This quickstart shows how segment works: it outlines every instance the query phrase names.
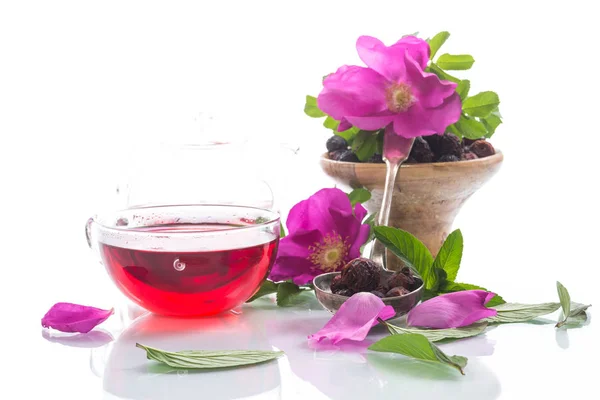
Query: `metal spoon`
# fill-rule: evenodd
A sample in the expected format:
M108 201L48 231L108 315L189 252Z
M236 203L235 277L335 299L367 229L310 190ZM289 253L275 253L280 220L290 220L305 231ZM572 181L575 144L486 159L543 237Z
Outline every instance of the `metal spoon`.
M391 127L387 127L384 135L383 154L383 159L387 165L386 178L382 202L378 215L377 226L387 226L389 221L390 212L395 182L399 168L404 161L408 158L414 142L415 138L407 139L402 137L394 133ZM375 240L371 249L370 259L374 261L386 269L386 250L384 245L380 241Z

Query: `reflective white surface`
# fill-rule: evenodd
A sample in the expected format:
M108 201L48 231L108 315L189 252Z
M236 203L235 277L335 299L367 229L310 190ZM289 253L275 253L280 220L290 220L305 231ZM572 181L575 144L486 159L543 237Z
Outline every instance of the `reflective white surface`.
M592 365L588 363L597 333L590 316L587 326L567 331L555 329L551 320L559 314L553 314L535 324L502 325L489 330L485 335L440 345L446 353L467 356L469 360L463 377L454 369L411 360L398 355L369 352L365 347L387 334L382 327L375 327L364 343L347 342L334 345L309 346L306 337L320 329L331 316L320 307L313 294L305 294L302 303L288 308L277 307L272 298L260 299L233 312L213 317L194 319L180 319L157 316L130 305L124 306L104 325L87 335L63 335L42 331L37 344L41 354L58 356L47 367L60 370L55 376L55 387L62 387L61 392L52 392L50 398L87 398L148 400L171 399L293 399L300 398L323 399L393 399L410 397L444 399L515 399L535 395L546 398L580 394L587 397L596 392ZM145 352L135 347L136 342L168 350L203 349L281 349L287 354L276 361L244 368L218 371L178 371L146 359Z

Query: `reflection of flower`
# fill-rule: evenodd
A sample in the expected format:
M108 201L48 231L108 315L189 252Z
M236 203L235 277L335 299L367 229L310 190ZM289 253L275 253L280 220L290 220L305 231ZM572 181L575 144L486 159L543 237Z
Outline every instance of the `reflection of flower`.
M357 50L360 58L368 67L350 66L342 66L334 73L326 77L323 82L324 87L318 97L318 108L340 122L338 130L343 131L353 126L368 131L381 129L390 126L397 135L407 138L436 134L443 134L448 126L456 122L460 118L462 105L460 98L455 90L457 85L453 82L440 80L435 74L424 72L429 58L429 45L423 40L413 36L405 36L392 46L387 47L378 39L362 35L357 41Z
M361 223L367 213L366 209L360 204L356 204L353 208L347 194L336 188L328 188L319 191L307 199L298 203L290 210L286 224L289 232L287 236L280 241L277 258L270 274L270 280L277 281L292 279L295 284L302 285L308 283L317 275L326 272L338 271L349 261L360 256L360 248L367 240L369 233L369 225Z
M355 294L345 301L327 324L319 331L308 338L318 342L324 339L330 339L334 345L344 339L350 340L359 341L364 340L371 328L378 323L378 318L385 320L395 316L395 311L391 306L385 305L381 299L373 294L366 292L360 292Z
M470 325L479 320L497 315L497 310L485 306L496 294L482 290L468 290L445 294L435 297L420 304L409 312L407 318L407 324L410 326L440 329L461 327Z

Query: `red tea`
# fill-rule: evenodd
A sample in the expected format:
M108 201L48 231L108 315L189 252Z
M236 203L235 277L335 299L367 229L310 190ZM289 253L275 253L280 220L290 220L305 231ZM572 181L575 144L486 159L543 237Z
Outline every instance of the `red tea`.
M252 230L245 234L239 226L222 224L172 224L167 225L139 228L135 230L154 234L151 242L124 240L122 244L109 240L100 243L100 252L104 265L119 288L134 301L146 309L159 314L187 316L216 314L234 308L252 296L261 283L267 276L273 263L279 238L265 232ZM169 240L181 233L199 232L217 232L214 237L202 241L200 246L190 240L191 246L176 246ZM227 236L227 230L236 231L231 236ZM168 247L180 247L179 251ZM165 233L164 237L155 233Z

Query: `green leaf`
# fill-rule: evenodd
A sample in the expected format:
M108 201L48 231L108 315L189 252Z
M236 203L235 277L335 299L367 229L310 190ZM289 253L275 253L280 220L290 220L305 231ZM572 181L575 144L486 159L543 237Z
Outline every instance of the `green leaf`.
M361 223L369 225L370 229L368 238L367 239L364 244L360 247L360 253L363 254L363 251L366 245L370 243L374 238L375 236L374 232L374 228L376 225L376 220L377 212L376 212L367 216L367 218Z
M275 293L278 291L278 284L269 280L265 280L261 285L259 289L256 294L255 294L248 300L245 302L249 303L259 298L270 294Z
M284 238L286 236L286 232L282 222L280 222L280 238Z
M441 55L436 62L438 66L444 70L467 70L471 68L474 62L473 56L469 55L451 55L446 53Z
M442 70L439 66L432 62L426 69L426 72L430 72L435 74L442 80L447 80L459 84L461 80L449 74Z
M416 272L423 279L426 289L430 289L437 285L437 277L432 267L433 261L433 257L425 245L414 236L408 232L395 228L384 226L378 226L374 228L376 239L383 243L385 247L391 251Z
M487 130L486 138L490 138L495 132L498 126L502 123L502 119L495 113L491 113L488 117L484 118L481 119L481 121Z
M232 350L224 351L214 351L192 350L172 352L162 350L136 343L136 347L140 348L146 351L148 359L160 362L174 368L197 369L214 369L235 367L261 363L275 359L285 353L281 351Z
M296 297L306 290L291 282L282 282L278 284L276 300L278 306L289 306L294 304Z
M467 358L460 356L448 356L433 343L429 341L426 337L420 334L412 333L388 336L369 346L369 350L380 352L389 352L401 354L413 358L429 362L441 363L457 369L460 373L464 375L464 369L467 364Z
M500 103L498 95L492 91L484 91L465 99L462 106L463 112L473 117L487 118L493 111L497 109Z
M352 207L353 207L358 203L364 203L369 200L370 200L371 196L371 192L369 190L362 188L357 188L348 194Z
M428 40L428 43L430 47L430 58L432 61L434 57L438 51L450 36L450 33L446 31L442 31L437 34L432 38Z
M554 312L560 308L560 303L523 304L519 303L507 303L491 307L498 311L498 315L485 319L491 323L507 323L526 322L541 316Z
M470 89L470 81L465 79L466 80L461 80L458 84L456 88L456 92L459 94L460 98L464 101L466 97L467 97Z
M557 289L562 309L564 318L564 320L560 321L556 324L556 328L562 326L566 321L570 315L571 311L571 301L570 296L567 290L561 283L557 281L556 286L557 284Z
M448 132L453 134L459 138L460 139L461 139L465 136L460 131L456 125L456 123L449 126L448 126L447 130Z
M377 135L377 140L376 145L377 143L376 149L376 153L379 154L383 154L383 148L384 134L385 130L383 129L379 131Z
M448 281L455 281L459 269L463 252L463 237L461 231L457 229L448 236L440 249L434 261L433 266L435 268L442 268L446 273Z
M347 142L348 144L352 144L360 130L358 128L352 127L342 132L334 131L334 134L344 138Z
M377 136L374 132L361 130L352 144L352 148L355 153L360 161L366 161L374 155L377 148Z
M429 340L433 342L449 339L455 339L471 337L478 335L484 332L488 325L488 322L478 322L465 327L444 329L431 329L409 328L408 327L404 328L394 325L384 321L385 324L391 334L398 334L415 333L423 335Z
M480 122L474 119L464 115L461 115L460 120L454 124L464 137L471 139L479 139L485 136L488 132L484 125Z
M490 291L483 287L471 284L446 281L441 285L440 290L441 293L449 293L467 290L479 290ZM500 296L496 294L486 305L488 307L493 307L497 305L505 303L504 299Z
M318 107L317 105L317 101L316 97L308 95L306 97L306 101L304 110L305 114L311 117L316 118L320 118L326 116L326 114L321 111Z
M329 129L331 129L335 131L338 127L340 122L329 116L328 115L323 124L323 126Z

